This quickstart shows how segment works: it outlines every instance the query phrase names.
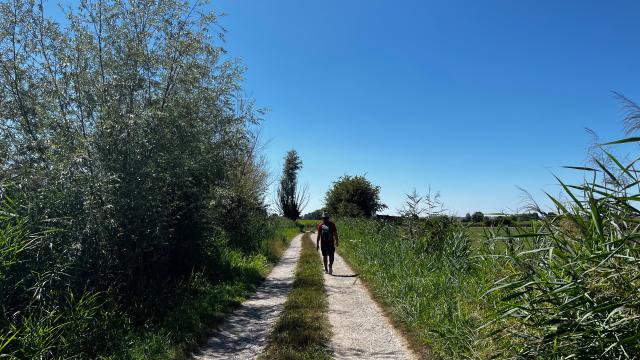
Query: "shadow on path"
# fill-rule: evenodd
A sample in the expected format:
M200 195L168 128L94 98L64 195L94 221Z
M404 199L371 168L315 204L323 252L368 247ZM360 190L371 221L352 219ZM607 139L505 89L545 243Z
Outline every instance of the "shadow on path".
M330 274L330 276L337 277L342 277L346 278L357 277L360 275L358 274L343 275L339 274Z

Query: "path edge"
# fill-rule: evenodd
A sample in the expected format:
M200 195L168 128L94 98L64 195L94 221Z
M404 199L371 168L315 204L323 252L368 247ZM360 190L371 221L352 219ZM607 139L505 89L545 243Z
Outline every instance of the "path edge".
M377 297L371 286L363 276L361 270L356 266L346 257L341 253L339 245L335 250L345 263L355 273L369 296L379 308L384 318L401 340L412 353L415 359L434 360L438 360L429 346L420 342L419 338L415 331L410 330L407 326L397 320L392 316L392 312L389 305L388 305L381 299Z

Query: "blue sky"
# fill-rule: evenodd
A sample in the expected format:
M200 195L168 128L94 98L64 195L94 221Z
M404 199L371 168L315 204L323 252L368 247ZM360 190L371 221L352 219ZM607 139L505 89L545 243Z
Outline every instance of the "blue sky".
M579 176L560 166L584 164L591 137L584 129L593 128L603 140L621 139L623 111L612 90L640 102L640 26L636 23L640 12L640 1L579 1L505 0L499 1L315 0L215 0L208 6L225 14L220 21L227 30L225 46L231 57L240 58L247 67L244 87L246 95L253 97L259 107L269 108L261 129L274 187L287 151L296 148L305 163L299 180L309 186L311 197L307 212L322 207L325 191L342 175L364 175L381 188L381 198L389 207L384 213L394 214L410 191L438 191L450 213L517 211L523 204L520 187L530 191L539 202L546 203L544 192L559 194L553 173L569 181L580 181ZM46 10L57 16L55 1L49 0Z
M540 201L544 198L542 190L558 194L552 173L570 180L576 177L559 166L583 164L590 138L583 128L590 127L606 140L622 138L622 110L611 90L640 101L640 54L638 17L640 10L639 1L376 1L222 0L211 5L226 14L221 21L228 30L225 48L248 66L244 91L270 110L263 123L263 137L269 141L265 150L275 177L279 173L286 151L295 148L305 161L300 180L309 185L312 197L307 211L322 206L324 195L330 184L343 174L365 174L375 184L381 186L382 199L389 207L386 213L396 213L408 191L439 190L448 210L460 214L477 210L488 212L517 210L523 201L518 186L527 189Z

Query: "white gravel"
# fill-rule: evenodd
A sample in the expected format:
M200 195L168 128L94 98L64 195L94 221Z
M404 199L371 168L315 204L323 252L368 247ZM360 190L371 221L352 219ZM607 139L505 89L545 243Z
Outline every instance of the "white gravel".
M325 274L325 285L328 293L329 311L328 317L332 327L333 334L331 345L336 359L415 359L419 358L409 349L407 342L390 323L379 306L373 300L368 291L353 271L336 252L333 268L333 275Z
M193 359L200 360L227 359L254 359L267 345L268 336L281 312L294 279L295 268L300 255L302 234L294 238L278 264L259 287L254 295L233 312L198 353L193 355Z

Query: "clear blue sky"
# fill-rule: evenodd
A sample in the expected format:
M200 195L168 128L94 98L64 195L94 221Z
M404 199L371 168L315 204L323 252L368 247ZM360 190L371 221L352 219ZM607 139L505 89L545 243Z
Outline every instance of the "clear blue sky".
M596 131L603 140L621 139L623 111L612 90L640 102L640 1L446 0L437 1L325 0L213 0L211 7L227 14L220 21L228 30L224 46L232 57L241 58L246 66L245 93L255 98L258 106L271 109L262 126L262 135L267 142L266 152L274 179L279 175L286 151L296 148L305 162L300 181L309 185L311 200L307 212L322 207L325 191L343 174L364 174L381 189L382 200L390 207L385 213L396 213L406 194L415 188L424 194L429 186L440 193L447 209L460 215L477 210L486 212L515 211L523 204L518 186L530 191L536 199L545 202L542 190L558 194L552 174L578 182L576 175L560 168L564 165L584 164L590 137L584 130L586 126ZM56 0L46 3L55 16Z
M300 180L310 186L311 201L307 210L319 208L332 181L344 174L364 174L381 189L382 200L390 206L386 213L396 213L406 193L415 188L424 193L429 185L440 192L447 208L458 215L477 210L488 212L516 210L521 204L519 186L529 190L539 199L543 199L542 189L557 195L552 173L571 180L572 175L559 166L583 164L590 138L583 128L593 128L604 140L622 138L622 108L610 91L617 91L640 102L640 47L640 1L374 1L224 0L211 5L227 14L221 21L228 30L225 46L232 56L241 58L247 66L245 90L261 106L271 109L263 123L263 135L269 142L265 150L275 177L280 171L286 151L295 148L305 161Z
M579 182L577 175L560 166L583 164L591 137L583 129L589 126L605 140L622 138L622 108L611 92L616 91L640 102L640 25L640 1L576 1L504 0L500 1L262 0L214 0L210 7L227 14L220 21L228 30L225 45L231 57L241 58L247 66L245 92L256 99L258 106L270 109L261 128L274 181L280 172L286 151L293 148L299 151L304 162L300 182L309 184L311 199L307 212L321 207L326 190L343 174L364 174L375 184L381 186L382 200L390 207L385 213L395 213L404 200L404 195L415 188L423 194L429 187L440 192L447 209L460 215L477 210L486 212L515 211L523 204L519 186L530 191L538 201L545 203L544 189L552 194L560 193L552 175ZM56 16L56 1L47 1L47 9Z
M486 212L515 211L523 204L519 186L528 190L544 204L543 189L553 194L560 193L552 174L578 182L577 175L559 167L584 163L590 138L583 128L593 128L605 141L622 137L622 108L611 92L616 91L640 102L640 25L640 0L578 1L504 0L500 1L262 0L214 0L210 7L227 14L220 21L228 29L225 46L231 57L241 58L247 67L245 92L256 99L258 106L270 109L261 128L274 181L280 172L286 151L293 148L299 151L304 162L300 182L309 184L311 199L307 212L321 207L326 190L343 174L365 174L375 184L381 186L382 200L390 207L385 213L395 213L404 200L404 195L415 188L424 194L429 186L440 193L448 211L459 214L480 210ZM49 0L46 11L59 16L55 0Z

